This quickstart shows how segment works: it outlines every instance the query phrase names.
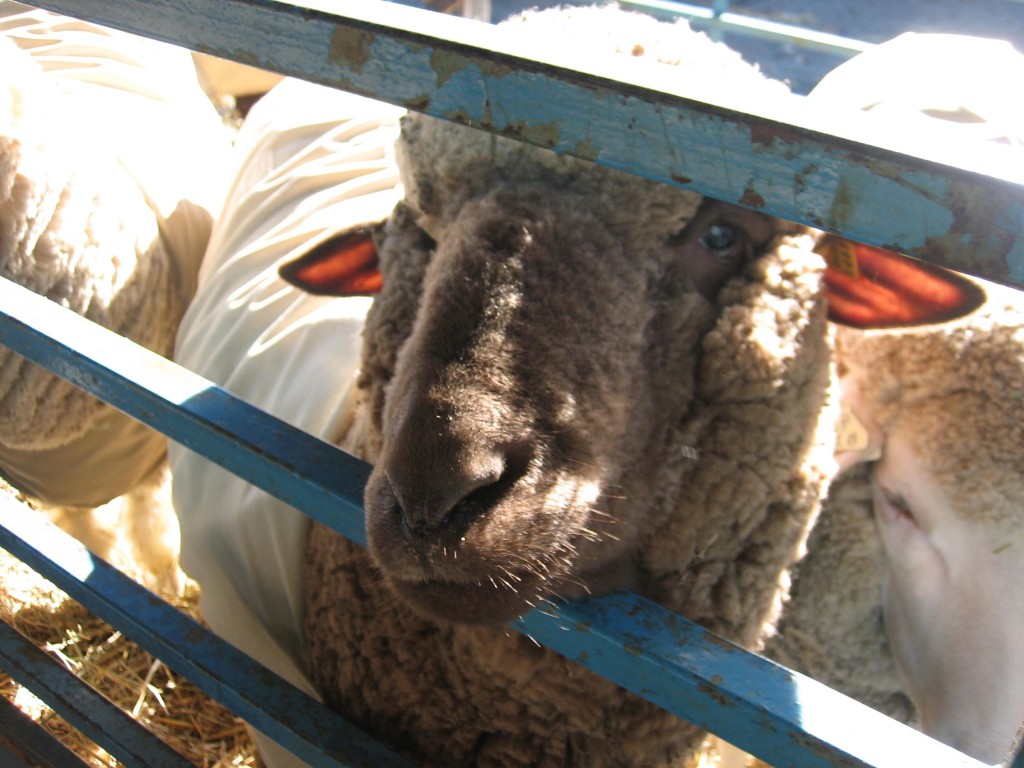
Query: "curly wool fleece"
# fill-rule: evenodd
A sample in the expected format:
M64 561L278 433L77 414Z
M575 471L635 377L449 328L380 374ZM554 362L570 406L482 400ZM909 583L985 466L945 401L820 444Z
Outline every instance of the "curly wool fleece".
M1024 316L1017 291L986 283L987 301L979 310L963 318L944 324L894 332L842 330L837 336L837 351L865 406L883 432L898 418L914 424L914 447L928 467L929 474L958 511L991 524L1016 525L1020 499L1024 497L1024 459L1019 448L1024 442L1024 424L1019 417L1024 403Z
M0 235L0 274L162 355L170 355L179 320L195 288L196 276L223 186L220 158L228 146L227 132L197 83L189 52L11 2L0 2ZM0 350L0 468L19 488L52 503L87 506L100 504L131 489L161 461L167 441L106 405L8 350Z
M628 557L644 575L635 589L733 639L754 647L777 615L788 568L798 556L834 467L830 383L830 348L820 287L822 263L811 251L814 235L778 222L775 236L762 256L754 260L709 303L693 294L673 297L674 313L651 339L648 355L663 360L651 389L665 393L662 432L625 484L600 501L617 521L642 521ZM678 765L703 737L695 729L507 629L427 621L396 600L368 555L324 528L313 525L307 562L305 631L310 654L308 666L327 702L426 765ZM363 350L363 410L343 447L374 461L387 431L387 398L397 396L402 357L413 358L414 329L444 314L427 287L454 267L439 263L420 227L439 243L455 237L468 209L490 217L523 186L534 189L568 241L599 256L576 275L550 274L553 284L598 285L616 268L617 247L624 246L626 259L647 260L694 215L701 198L572 159L414 114L404 119L398 153L408 203L391 218L380 249L386 285L368 318ZM607 42L628 55L626 75L660 69L637 52L697 49L701 65L721 55L736 72L732 87L774 96L778 87L689 29L607 9L575 9L531 15L522 24L523 35L536 24ZM534 351L533 361L572 358L572 347L559 348L562 326ZM608 393L606 413L617 411L623 393ZM524 345L511 336L493 360ZM616 361L616 354L588 346L594 359ZM614 311L594 322L615 325ZM580 301L569 292L556 301Z

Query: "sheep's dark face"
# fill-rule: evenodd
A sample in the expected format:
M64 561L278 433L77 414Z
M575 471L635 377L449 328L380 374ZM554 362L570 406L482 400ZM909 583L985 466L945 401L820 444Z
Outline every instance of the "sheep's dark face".
M384 394L380 418L383 446L365 495L371 553L391 587L416 610L448 621L503 622L523 612L543 597L642 587L642 572L633 553L654 512L667 452L680 450L676 431L692 402L699 341L716 316L713 296L775 233L769 218L717 204L704 204L694 195L597 170L472 190L452 208L437 204L437 190L420 181L410 202L437 245L423 273L419 305Z

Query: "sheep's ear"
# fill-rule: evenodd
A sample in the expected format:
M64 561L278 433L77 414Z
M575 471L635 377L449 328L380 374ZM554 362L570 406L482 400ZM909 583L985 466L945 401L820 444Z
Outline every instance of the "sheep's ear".
M893 252L828 235L822 239L815 251L826 257L825 293L828 300L829 320L857 328L893 328L949 321L972 312L985 301L985 293L979 285L952 271Z
M369 296L380 292L383 282L379 266L375 236L380 226L359 227L334 234L316 244L308 251L299 257L282 265L278 270L282 279L311 294L337 296Z

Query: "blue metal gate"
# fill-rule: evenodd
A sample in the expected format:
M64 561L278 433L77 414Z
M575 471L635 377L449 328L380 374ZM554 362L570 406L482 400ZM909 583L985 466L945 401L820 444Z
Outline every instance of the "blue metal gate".
M272 0L46 0L40 6L212 54L334 86L549 147L661 182L680 185L727 202L755 204L766 212L1019 287L1024 286L1024 184L981 167L917 156L907 147L881 148L829 131L814 114L748 115L741 106L714 106L524 58L489 36L489 27L372 0L341 5L346 14ZM609 679L767 761L778 766L972 766L981 764L800 675L756 656L635 595L616 595L529 613L513 627ZM365 545L361 501L368 468L364 463L247 405L209 382L7 281L0 281L0 341L352 539ZM259 729L314 765L399 765L405 762L42 522L0 503L0 544ZM81 689L11 629L0 625L0 665L127 765L183 765L183 760L89 691ZM42 765L81 764L0 707L8 741ZM870 205L873 199L908 213L897 222ZM7 765L31 765L12 751ZM690 137L715 136L713 147Z

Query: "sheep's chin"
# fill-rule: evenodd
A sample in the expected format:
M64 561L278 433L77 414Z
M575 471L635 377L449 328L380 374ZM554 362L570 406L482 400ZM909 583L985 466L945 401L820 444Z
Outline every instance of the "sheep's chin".
M543 579L533 574L518 574L514 588L504 581L470 584L439 580L403 580L385 577L390 590L408 607L418 614L431 620L463 624L504 624L530 611L546 598L561 600L574 600L617 591L638 589L640 585L638 570L631 555L627 553L624 557L616 558L604 564L593 572L573 577L566 575L556 578L547 577Z
M385 578L389 588L408 607L418 614L430 620L462 624L499 625L504 624L529 611L546 592L539 578L525 579L512 588L502 583L461 584L442 581L407 581Z
M423 530L410 527L380 462L367 483L365 501L368 544L372 560L393 593L419 615L451 623L476 624L501 624L524 614L548 594L562 594L575 575L579 552L588 544L577 530L587 518L591 505L560 506L558 515L537 513L546 510L545 496L536 494L528 482L515 483L494 498L458 504L441 523Z

